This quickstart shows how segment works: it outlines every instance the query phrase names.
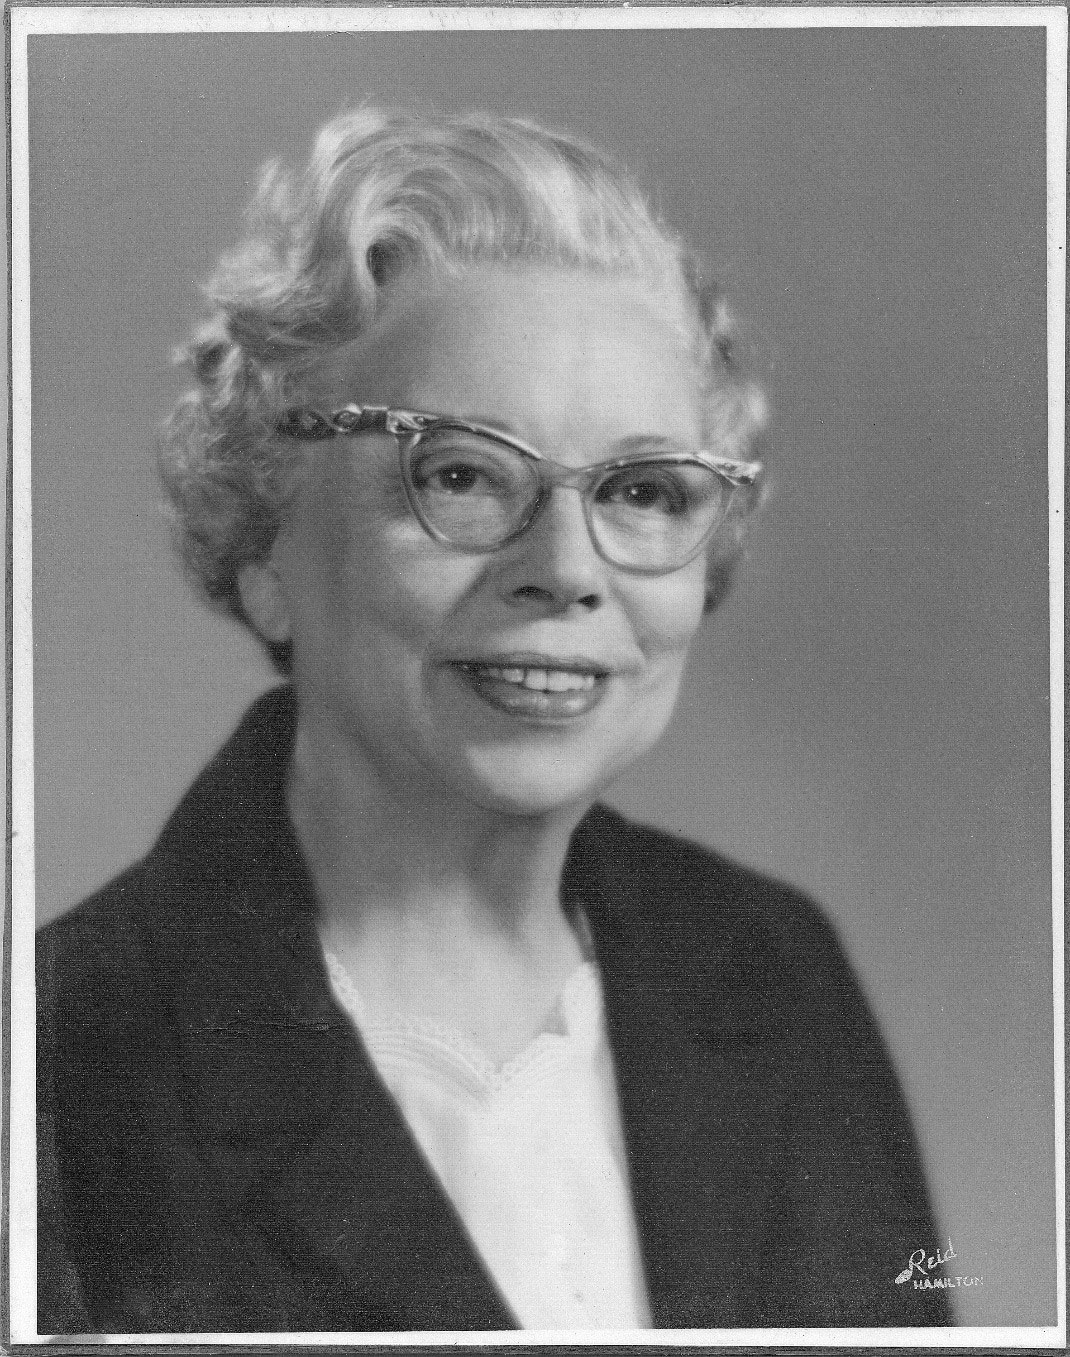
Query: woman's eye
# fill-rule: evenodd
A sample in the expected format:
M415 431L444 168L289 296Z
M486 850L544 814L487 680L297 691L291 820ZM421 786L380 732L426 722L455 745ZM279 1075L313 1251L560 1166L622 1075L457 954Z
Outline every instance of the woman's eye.
M689 506L690 498L685 485L671 474L643 471L611 477L601 488L598 498L604 502L614 503L625 509L648 512L659 512L669 515L684 513Z
M437 468L429 479L436 489L455 495L467 493L477 488L484 478L481 472L475 467L461 463L458 463Z
M636 507L643 508L652 508L661 505L666 499L664 487L651 481L633 483L626 488L625 493L627 500Z
M413 466L413 478L418 488L432 494L448 496L488 495L500 493L499 486L501 477L488 459L451 453L445 456L437 455L420 460Z
M419 445L412 462L412 479L418 490L441 497L500 496L509 492L510 485L516 474L510 455L479 439L450 436L429 436Z

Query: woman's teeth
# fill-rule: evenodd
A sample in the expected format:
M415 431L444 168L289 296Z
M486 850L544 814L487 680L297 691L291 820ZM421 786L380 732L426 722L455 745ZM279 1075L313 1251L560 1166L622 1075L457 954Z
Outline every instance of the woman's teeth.
M513 684L537 691L561 692L590 690L595 686L595 674L547 668L507 667L480 665L471 667L486 677Z

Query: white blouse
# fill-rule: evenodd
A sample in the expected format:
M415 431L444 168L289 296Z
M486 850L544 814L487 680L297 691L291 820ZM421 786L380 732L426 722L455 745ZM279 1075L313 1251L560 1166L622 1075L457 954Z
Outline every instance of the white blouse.
M500 1069L467 1037L421 1020L369 1021L356 988L336 955L325 952L333 992L355 1026L367 1052L520 1325L526 1329L629 1329L649 1327L650 1319L630 1193L599 976L592 962L583 962L566 982L546 1029Z

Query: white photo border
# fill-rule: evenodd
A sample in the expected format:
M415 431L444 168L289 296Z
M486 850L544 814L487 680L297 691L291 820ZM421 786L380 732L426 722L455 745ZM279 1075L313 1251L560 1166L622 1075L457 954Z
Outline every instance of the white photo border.
M7 1039L10 1070L5 1178L8 1232L5 1340L16 1347L67 1349L123 1344L145 1351L164 1345L257 1349L465 1346L678 1346L962 1349L1063 1348L1066 1341L1065 1159L1064 988L1064 665L1066 180L1067 10L1061 6L894 5L586 8L251 6L53 6L15 3L9 11L11 447L10 558L10 863ZM926 27L1044 27L1047 31L1047 180L1049 545L1053 983L1058 1308L1055 1326L943 1329L769 1329L583 1333L407 1333L40 1335L36 1329L36 1199L34 1118L34 805L30 459L30 320L27 44L32 35L374 32L641 29L764 29Z

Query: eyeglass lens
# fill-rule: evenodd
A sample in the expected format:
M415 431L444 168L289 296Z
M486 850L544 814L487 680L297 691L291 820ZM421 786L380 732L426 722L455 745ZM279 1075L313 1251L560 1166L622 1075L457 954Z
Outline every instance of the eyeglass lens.
M448 428L426 431L406 445L406 480L413 508L432 533L460 548L485 552L503 544L525 527L538 507L543 480L539 462L491 438L462 429ZM586 489L586 517L599 549L606 559L622 567L643 570L673 569L690 559L726 514L732 488L715 470L699 462L680 463L653 456L607 470Z

